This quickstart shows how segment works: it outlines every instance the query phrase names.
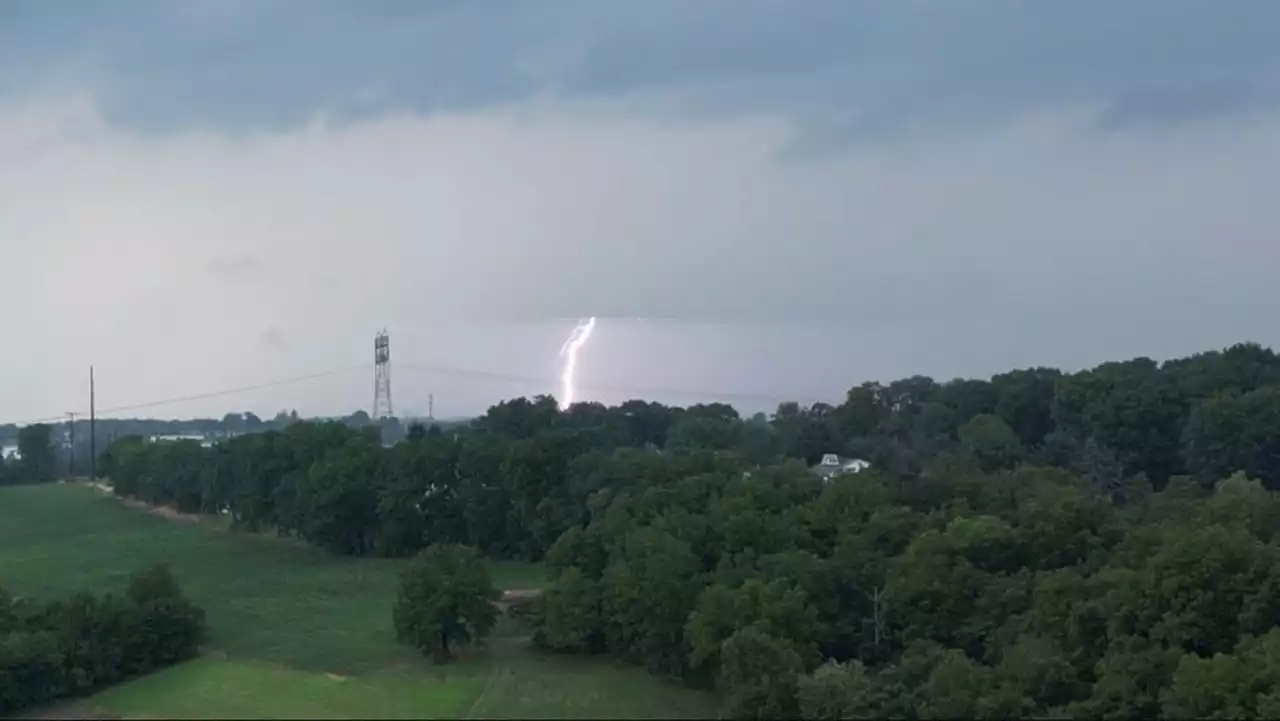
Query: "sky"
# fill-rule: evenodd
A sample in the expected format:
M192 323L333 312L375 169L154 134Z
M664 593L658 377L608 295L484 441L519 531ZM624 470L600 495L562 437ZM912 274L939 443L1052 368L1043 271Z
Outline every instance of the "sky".
M579 361L579 398L614 403L635 395L678 404L722 399L754 412L787 400L838 402L851 385L921 373L943 380L1042 364L1072 370L1137 355L1165 359L1247 340L1280 343L1274 269L1280 266L1280 44L1280 2L1167 0L943 3L924 0L613 0L476 1L0 0L0 299L7 339L0 360L0 423L87 410L87 366L95 365L101 410L317 375L322 377L121 413L173 417L296 408L303 415L345 413L373 404L372 336L383 327L391 334L393 401L400 414L468 415L506 397L557 392L558 348L581 316L601 318Z

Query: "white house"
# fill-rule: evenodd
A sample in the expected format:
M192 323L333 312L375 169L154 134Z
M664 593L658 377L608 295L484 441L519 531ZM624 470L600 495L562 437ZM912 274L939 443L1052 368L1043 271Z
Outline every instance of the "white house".
M870 462L861 459L841 457L837 454L825 453L819 464L814 466L809 470L824 480L828 480L833 477L847 473L859 473L870 468Z

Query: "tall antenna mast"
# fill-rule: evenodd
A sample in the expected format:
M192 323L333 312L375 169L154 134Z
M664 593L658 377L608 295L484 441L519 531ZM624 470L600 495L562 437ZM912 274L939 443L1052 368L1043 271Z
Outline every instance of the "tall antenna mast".
M375 335L375 384L373 408L371 416L375 421L394 416L391 393L390 360L389 337L386 331L382 330Z

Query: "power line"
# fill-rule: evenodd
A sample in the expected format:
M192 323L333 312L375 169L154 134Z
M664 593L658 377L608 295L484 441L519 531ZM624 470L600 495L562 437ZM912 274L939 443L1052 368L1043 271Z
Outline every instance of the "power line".
M264 389L335 376L359 370L367 370L370 364L361 364L335 370L283 379L229 389L136 404L105 409L98 413L112 413L136 410L159 406L205 399L245 392Z
M96 409L97 415L130 411L219 397L325 378L361 370L367 370L371 365L366 363L313 374L304 375L233 388L162 399L104 409ZM42 418L12 423L12 425L27 425L52 422L64 418L66 414L58 416L49 416ZM78 411L79 416L84 414Z
M807 403L822 401L823 399L738 391L708 390L696 390L654 386L639 386L580 383L581 388L610 393L631 394L635 397L662 395L704 400L734 400L778 403L788 401ZM160 399L96 410L95 416L152 408L220 397L326 378L356 371L367 371L373 364L365 363L321 372L232 388ZM556 382L554 378L462 368L438 364L412 363L400 362L398 367L427 373L554 388ZM61 421L67 417L65 413L15 422L6 425L28 425ZM80 411L76 411L76 415L86 415Z
M807 403L825 401L819 398L805 398L775 394L735 391L692 390L666 387L618 385L584 383L579 381L578 386L585 389L615 393L645 395L662 395L704 399L728 399L779 402L794 401ZM536 384L551 388L555 387L556 380L552 378L467 369L442 365L398 362L396 367L436 374L459 376L521 384Z

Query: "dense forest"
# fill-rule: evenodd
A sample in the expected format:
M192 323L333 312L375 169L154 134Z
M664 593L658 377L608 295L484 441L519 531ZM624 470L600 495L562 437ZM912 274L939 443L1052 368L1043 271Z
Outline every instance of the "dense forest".
M384 447L377 430L338 423L295 423L278 430L229 438L214 445L121 438L108 448L101 464L119 494L192 512L225 514L239 527L299 537L341 554L403 556L440 544L464 544L496 557L546 561L554 579L527 611L537 644L563 652L612 654L692 684L717 686L734 717L1005 717L1019 715L1138 717L1263 717L1280 711L1280 540L1280 504L1272 492L1280 483L1280 356L1256 344L1164 362L1141 358L1073 373L1037 368L942 383L923 377L854 386L840 405L780 405L772 417L744 418L722 403L675 408L638 400L611 407L581 402L562 412L548 396L500 403L469 425L449 430L414 426L406 442ZM810 468L827 452L868 460L872 470L822 478Z
M173 577L165 567L157 566L132 576L125 596L79 592L66 599L43 603L16 597L0 588L0 717L66 698L84 695L103 687L191 658L197 653L205 632L204 612L185 598Z

